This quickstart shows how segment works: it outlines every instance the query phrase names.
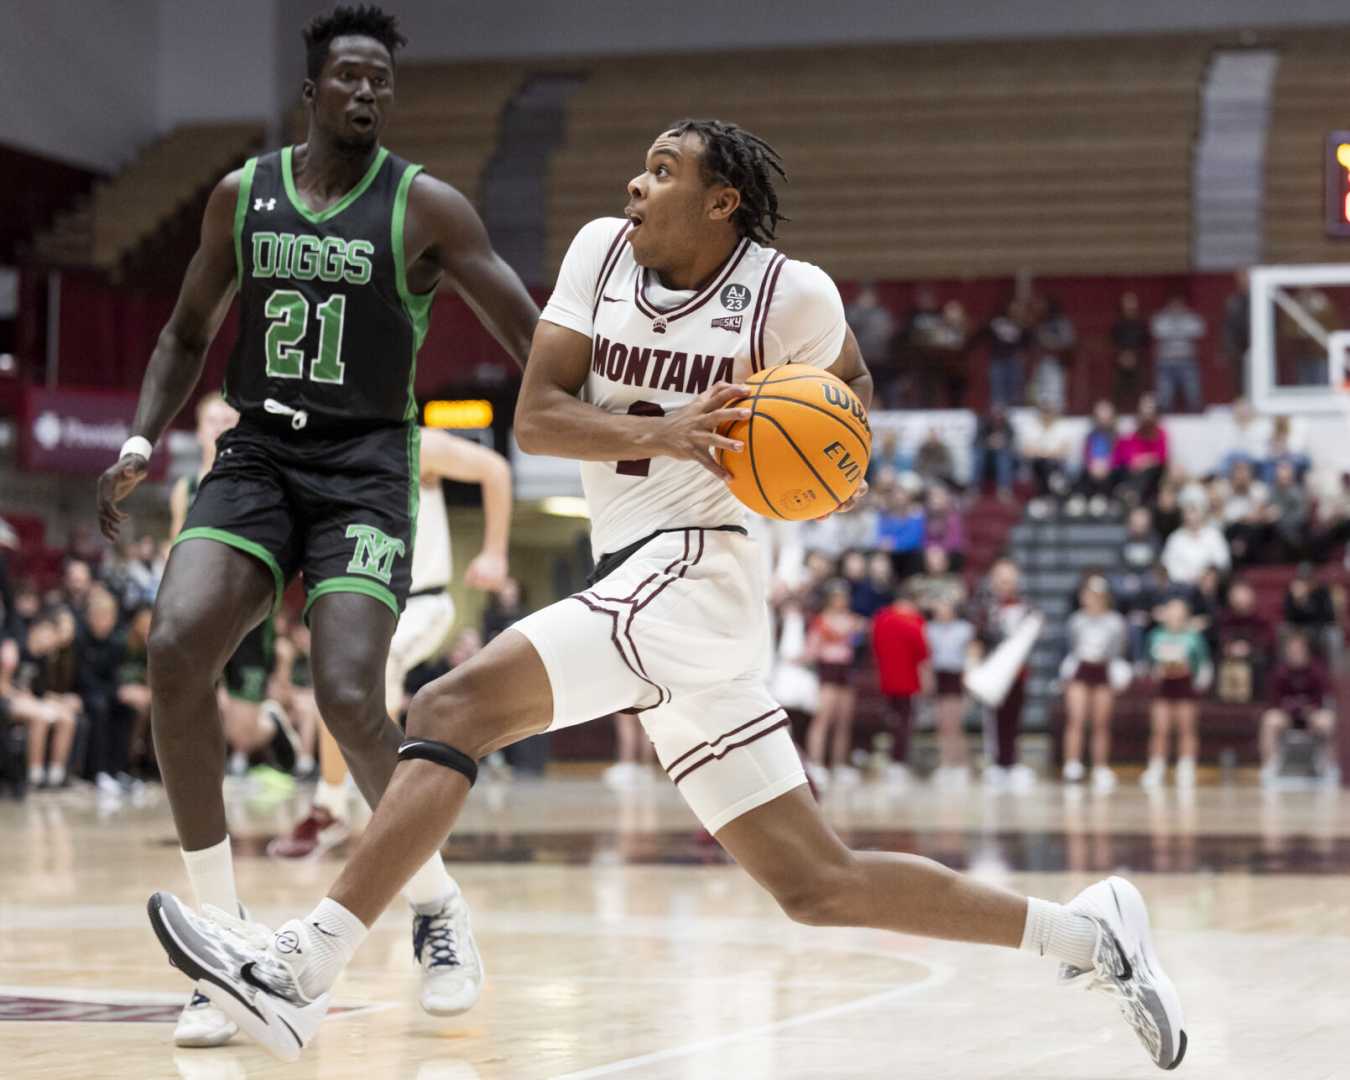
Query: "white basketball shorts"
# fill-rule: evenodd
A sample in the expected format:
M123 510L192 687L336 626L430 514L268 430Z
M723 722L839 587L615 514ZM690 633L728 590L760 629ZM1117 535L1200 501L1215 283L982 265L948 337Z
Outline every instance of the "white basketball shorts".
M442 646L454 623L456 609L448 591L409 597L390 644L386 668L386 703L388 711L396 718L401 709L404 683L409 672L416 666L433 655Z
M704 827L714 833L737 817L806 782L785 712L768 693L764 661L768 623L763 562L754 542L739 532L691 528L657 535L596 585L531 615L512 626L531 642L545 665L554 695L551 731L622 711L636 710L662 764Z

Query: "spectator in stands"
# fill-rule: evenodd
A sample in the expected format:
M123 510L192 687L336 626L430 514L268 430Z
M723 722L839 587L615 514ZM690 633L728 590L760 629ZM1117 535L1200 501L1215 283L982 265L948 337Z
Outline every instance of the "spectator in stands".
M966 600L966 588L960 576L952 571L946 549L930 543L924 550L924 570L912 578L908 584L910 595L916 605L926 613L933 612L943 603L959 608Z
M1297 476L1294 464L1287 459L1279 462L1274 471L1274 480L1270 490L1270 497L1277 562L1294 562L1304 557L1307 551L1312 509L1310 495Z
M1333 597L1327 585L1317 580L1316 572L1311 564L1305 562L1299 565L1294 577L1290 581L1283 600L1283 617L1286 624L1308 636L1309 642L1320 655L1328 655L1330 645L1333 650L1337 642L1327 640L1330 634L1338 631L1338 617Z
M909 780L908 760L914 701L920 691L932 691L932 677L928 667L930 657L923 616L904 590L895 602L878 612L872 627L872 643L880 689L889 704L887 726L893 737L892 761L887 770L887 779L894 783L903 784Z
M1113 455L1112 466L1121 478L1120 492L1135 505L1152 503L1155 498L1168 464L1168 444L1165 430L1159 422L1157 400L1150 394L1140 395L1134 431L1118 440Z
M1270 501L1269 489L1255 478L1253 466L1248 462L1240 459L1234 463L1222 516L1224 532L1230 546L1234 565L1245 565L1258 562L1273 538L1276 512Z
M1250 308L1249 273L1245 268L1234 272L1235 291L1225 299L1222 327L1222 351L1229 365L1235 395L1243 395L1248 391L1246 370L1250 345Z
M1331 739L1336 721L1330 681L1324 668L1315 660L1307 639L1300 632L1290 635L1284 646L1284 661L1274 672L1270 680L1269 709L1262 718L1261 739L1262 770L1261 777L1263 784L1270 784L1278 778L1280 741L1285 731L1291 728L1310 731L1325 742Z
M878 562L886 569L880 576L873 576L871 560L862 551L851 551L846 553L841 561L841 576L850 588L850 610L864 619L869 619L894 599L894 583L889 560L885 555L880 555Z
M1126 292L1121 295L1118 315L1110 330L1110 337L1114 352L1112 399L1119 412L1131 412L1136 409L1143 386L1143 369L1150 341L1148 325L1142 317L1138 296L1133 292Z
M955 461L953 453L942 437L937 427L933 426L922 441L915 456L914 471L928 484L955 486Z
M1164 412L1172 411L1174 402L1184 395L1188 412L1199 412L1203 404L1196 343L1207 333L1204 319L1189 307L1183 294L1177 293L1171 296L1167 303L1150 321L1150 330L1154 343L1156 386L1159 407Z
M896 327L895 319L889 309L883 304L873 283L868 282L863 284L853 302L846 307L845 314L846 322L856 337L859 349L869 365L883 365L889 356Z
M925 510L925 545L943 548L951 569L957 572L963 568L965 558L966 534L961 510L948 489L939 483L928 487Z
M130 608L145 605L153 605L165 569L166 559L160 540L150 534L143 534L135 545L134 558L129 567L128 593L123 599L125 605Z
M129 771L135 775L138 769L154 759L148 740L151 700L148 679L148 639L153 609L148 605L133 610L127 619L125 641L126 647L117 678L117 697L120 705L130 718Z
M1281 463L1287 462L1292 465L1301 483L1311 464L1311 458L1307 452L1302 432L1295 427L1293 418L1282 414L1274 419L1264 459L1261 466L1261 478L1270 483L1275 471Z
M1212 656L1218 651L1218 623L1225 606L1225 588L1223 579L1216 567L1210 565L1204 571L1190 593L1191 615L1189 627L1202 635Z
M1072 494L1065 507L1070 516L1079 517L1086 511L1097 517L1105 516L1110 508L1110 499L1115 490L1116 478L1112 462L1119 437L1116 412L1110 401L1103 399L1095 403L1091 425L1083 441L1081 467L1072 489Z
M78 616L83 614L90 590L93 584L93 578L90 563L78 558L68 558L63 569L61 596L62 602L73 613Z
M118 698L119 673L126 654L126 640L118 631L118 603L104 587L96 585L88 592L85 617L78 629L76 643L77 674L76 683L84 715L89 726L89 737L86 773L94 779L99 795L118 800L131 785L128 767L131 734L128 714L120 706Z
M996 485L999 498L1009 501L1012 497L1016 463L1016 436L1005 406L995 403L988 414L978 421L972 449L971 487L977 493L983 489L987 481L992 478Z
M1060 673L1067 682L1065 693L1066 717L1063 776L1065 782L1076 783L1084 780L1083 747L1085 731L1090 721L1093 768L1091 778L1093 789L1106 793L1116 787L1116 777L1110 767L1111 725L1114 703L1111 666L1123 661L1127 644L1127 628L1124 618L1111 607L1112 600L1106 578L1095 574L1088 577L1079 593L1079 608L1067 621L1069 649Z
M891 494L887 504L878 520L875 547L890 554L894 565L896 578L902 580L918 569L925 540L925 515L922 505L915 500L909 487L900 483Z
M1220 615L1218 625L1218 652L1217 693L1221 700L1233 703L1249 703L1258 696L1263 685L1269 659L1274 655L1276 643L1275 631L1269 620L1257 610L1254 590L1249 583L1239 580L1230 587L1227 608Z
M1152 508L1152 513L1155 531L1163 543L1182 526L1182 512L1180 504L1180 487L1173 481L1164 481L1160 486Z
M936 293L930 286L920 285L915 289L913 306L906 316L900 337L901 348L899 365L904 386L901 395L910 399L911 403L926 407L933 406L936 387L935 373L940 370L943 348L944 327L942 309Z
M1207 568L1213 567L1225 572L1230 568L1229 546L1222 533L1208 520L1206 499L1202 489L1192 486L1183 491L1180 502L1183 517L1182 526L1171 534L1164 546L1161 558L1171 581L1194 586Z
M42 614L29 623L23 644L7 639L0 643L0 690L9 702L11 716L28 726L28 784L34 788L59 788L64 787L79 716L79 700L67 694L53 692L49 685L47 667L49 660L58 647L58 629L51 619Z
M939 599L934 605L925 632L930 657L939 746L939 764L934 777L939 788L960 789L966 786L970 779L969 753L964 730L965 695L963 677L975 639L975 629L971 623L958 615L958 604Z
M1053 296L1035 302L1033 308L1035 315L1035 324L1032 336L1032 346L1036 357L1031 380L1031 395L1033 400L1049 402L1058 413L1066 410L1068 402L1068 370L1077 340L1076 329L1072 321L1063 311L1059 299Z
M1153 673L1156 694L1152 709L1152 724L1148 765L1139 783L1147 789L1156 789L1164 783L1171 730L1177 729L1178 753L1176 781L1180 788L1194 787L1199 743L1196 725L1197 712L1196 697L1207 689L1212 678L1212 667L1203 637L1188 627L1191 611L1185 599L1176 597L1164 606L1162 625L1151 631L1148 641L1148 657Z
M818 709L808 728L806 739L808 770L817 786L823 788L833 782L842 787L856 786L861 774L848 762L851 753L855 699L852 677L856 647L866 629L866 622L850 611L850 591L846 582L834 581L827 588L824 609L811 620L807 633L807 656L814 663L820 684Z
M1021 594L1021 573L1012 559L1003 558L995 562L974 601L975 621L985 656L1008 638L1031 613L1031 608ZM1025 701L1027 669L1024 665L1015 678L1003 702L993 712L994 760L986 769L982 780L995 791L1007 786L1019 794L1029 791L1034 783L1034 771L1018 761L1018 744Z
M1025 303L1013 297L1002 312L995 316L981 331L979 337L988 339L990 343L988 367L991 405L1006 407L1019 404L1022 398L1025 378L1025 355L1030 339L1026 324Z
M934 370L939 385L935 403L938 407L957 408L965 406L969 380L969 358L968 351L971 335L969 319L963 303L954 299L946 302L942 308L942 321L937 329L933 350L935 363Z
M1068 488L1068 465L1072 442L1068 425L1059 415L1052 400L1038 401L1036 413L1025 429L1021 441L1022 456L1030 468L1034 489L1034 497L1028 508L1033 517L1046 518L1053 512L1055 501L1064 495Z
M1161 542L1154 529L1152 512L1146 507L1134 507L1126 518L1126 537L1122 547L1121 560L1127 572L1144 575L1156 562L1161 552Z
M867 478L870 485L877 486L877 478L881 471L889 469L896 475L911 471L914 465L913 458L903 450L900 444L899 432L894 428L888 428L882 432L879 442L870 458Z
M1232 403L1231 414L1234 430L1230 449L1221 458L1219 468L1223 476L1231 476L1235 463L1245 461L1254 468L1259 467L1266 459L1273 428L1270 419L1257 413L1245 397L1239 397Z
M19 583L14 592L13 605L6 621L8 632L18 642L26 641L28 628L35 619L39 617L42 609L42 598L34 583L30 579Z

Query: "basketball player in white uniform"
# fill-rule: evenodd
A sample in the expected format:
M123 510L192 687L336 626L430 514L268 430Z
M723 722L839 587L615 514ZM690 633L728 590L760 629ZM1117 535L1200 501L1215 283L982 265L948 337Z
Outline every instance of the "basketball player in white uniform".
M738 382L757 369L792 361L831 370L868 402L871 380L843 320L840 296L824 272L767 248L777 222L776 153L752 134L716 121L687 121L658 136L628 189L627 220L592 221L575 238L535 335L517 411L515 432L523 450L580 459L598 561L594 586L522 620L467 664L421 691L412 703L400 764L358 848L328 897L307 917L286 923L266 948L249 925L200 915L168 893L150 899L151 923L173 961L192 976L208 975L216 1001L275 1054L293 1060L316 1030L340 971L404 880L440 845L468 796L482 756L524 737L628 708L638 711L663 767L708 830L794 919L816 925L874 927L915 935L1025 948L1061 960L1063 979L1109 991L1157 1064L1170 1069L1185 1053L1179 999L1153 953L1145 906L1137 890L1119 877L1100 882L1066 905L1028 898L967 878L918 855L850 851L827 824L811 796L782 712L765 689L763 637L767 622L763 565L712 451L742 452L716 428L743 415Z

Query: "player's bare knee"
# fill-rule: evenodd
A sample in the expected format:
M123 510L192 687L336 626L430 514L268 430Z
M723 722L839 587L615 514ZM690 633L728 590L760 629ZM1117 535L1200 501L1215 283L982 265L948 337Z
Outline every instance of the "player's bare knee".
M784 913L795 922L813 926L843 926L852 924L851 916L859 890L856 860L851 855L838 863L816 866L797 874L785 875L778 881L767 884Z
M315 700L323 720L339 744L350 745L378 735L388 720L382 706L384 691L382 679L374 683L355 674L349 673L337 678L316 679Z
M490 695L484 694L474 680L454 672L424 687L412 698L407 714L407 732L409 737L427 739L445 743L477 760L483 757L494 748L502 733L501 717L496 709L492 707Z

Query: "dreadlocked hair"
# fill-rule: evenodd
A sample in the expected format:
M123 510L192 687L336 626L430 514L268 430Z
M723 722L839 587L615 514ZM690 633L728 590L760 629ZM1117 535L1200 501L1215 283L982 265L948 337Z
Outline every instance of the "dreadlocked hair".
M392 58L397 50L408 42L398 29L398 18L385 12L375 4L353 6L337 6L329 14L316 16L307 24L302 33L306 48L307 75L311 80L318 79L333 39L344 36L360 36L374 39L386 48Z
M774 177L787 181L781 157L768 142L739 126L714 119L683 119L667 129L679 137L692 131L703 139L702 170L707 181L735 188L740 196L740 204L731 219L739 234L761 244L774 240L778 223L791 220L777 210L779 203Z

